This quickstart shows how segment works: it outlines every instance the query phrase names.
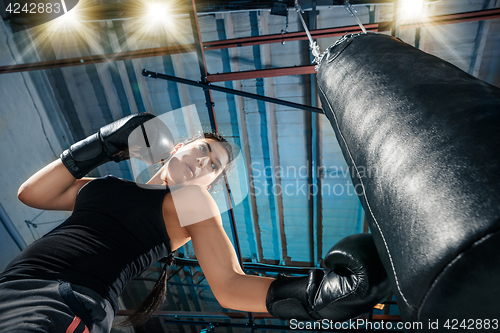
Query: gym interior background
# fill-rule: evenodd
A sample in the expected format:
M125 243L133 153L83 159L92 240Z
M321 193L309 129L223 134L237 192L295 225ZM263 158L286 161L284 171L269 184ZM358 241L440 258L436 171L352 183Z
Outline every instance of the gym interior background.
M0 266L2 270L23 247L41 237L64 220L69 213L36 210L25 206L17 200L17 189L32 174L58 157L63 149L93 133L106 124L132 113L149 112L159 115L194 103L205 130L210 132L215 126L225 138L240 145L248 172L249 195L229 213L223 213L224 226L237 248L246 273L276 276L279 272L304 275L309 267L320 267L324 253L339 240L351 234L369 231L346 165L330 124L320 110L309 43L293 1L259 1L173 0L156 3L145 1L81 0L74 8L59 19L29 29L38 22L9 17L4 10L0 30L0 219ZM356 16L368 31L395 35L407 43L436 56L493 85L500 86L500 0L351 0L356 17L351 15L340 0L299 1L306 25L322 51L346 33L360 32ZM177 252L177 263L170 268L168 297L160 315L145 326L115 330L119 332L198 332L202 330L221 332L284 331L286 323L266 316L225 310L219 306L199 268L191 246L187 244ZM137 305L151 289L160 272L160 266L156 264L130 283L121 299L122 315ZM96 176L110 174L133 180L129 162L102 165L91 175ZM372 313L374 320L399 320L397 305L389 298L385 305ZM168 75L170 80L148 78L142 75L143 69ZM226 92L207 89L208 85L226 88ZM244 97L234 91L254 94ZM185 83L175 82L176 78L187 79Z

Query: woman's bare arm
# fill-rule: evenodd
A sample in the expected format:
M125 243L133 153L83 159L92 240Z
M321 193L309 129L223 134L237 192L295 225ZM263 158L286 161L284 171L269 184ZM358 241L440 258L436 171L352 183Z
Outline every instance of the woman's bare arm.
M207 210L212 212L213 217L200 222L191 224L186 227L191 239L195 253L205 276L214 294L221 306L237 310L257 312L267 312L265 301L269 286L274 279L264 277L245 275L240 266L234 249L223 228L221 219L216 204L205 189L192 186L180 189L181 193L176 193L176 208L177 214L197 214L196 210L203 210L202 216L206 216ZM186 200L181 200L184 195Z
M205 276L216 298L223 307L236 310L256 312L267 312L265 300L269 286L274 279L264 277L245 275L240 266L235 251L222 226L220 217L212 219L191 225L186 228L188 228L196 255Z
M75 179L63 164L60 159L58 159L37 172L21 185L18 192L18 198L25 204L34 208L52 210L63 210L72 211L74 207L76 196L80 188L94 178L89 178Z

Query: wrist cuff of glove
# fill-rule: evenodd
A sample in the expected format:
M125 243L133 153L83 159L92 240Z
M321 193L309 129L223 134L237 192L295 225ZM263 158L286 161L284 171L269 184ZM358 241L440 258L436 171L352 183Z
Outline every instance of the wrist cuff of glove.
M310 321L318 319L311 316L307 302L306 288L308 281L308 277L290 277L282 275L279 275L277 279L270 284L266 299L266 306L269 313L270 314L278 319L285 320L293 319Z
M100 138L98 133L74 144L68 149L63 152L60 157L62 162L68 170L76 179L80 179L93 169L111 160L110 159L103 150Z
M73 176L77 179L83 178L82 177L86 174L82 172L76 163L76 162L71 156L69 149L68 149L64 151L63 151L60 156L61 160L64 165Z

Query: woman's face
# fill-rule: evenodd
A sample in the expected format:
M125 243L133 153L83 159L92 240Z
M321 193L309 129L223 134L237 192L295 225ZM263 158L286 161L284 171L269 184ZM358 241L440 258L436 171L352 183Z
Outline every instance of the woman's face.
M228 155L223 145L219 142L215 140L202 138L185 145L179 143L174 149L174 154L164 167L160 178L169 185L198 185L208 187L221 173L228 163Z

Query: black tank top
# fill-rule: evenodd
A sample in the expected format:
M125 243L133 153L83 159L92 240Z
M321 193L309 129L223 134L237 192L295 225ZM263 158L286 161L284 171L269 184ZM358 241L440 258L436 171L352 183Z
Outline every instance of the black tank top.
M139 187L136 183L110 176L93 180L82 187L77 196L73 213L66 221L22 251L9 265L0 277L0 282L28 278L34 278L67 281L93 290L109 301L116 312L118 308L117 302L127 282L163 257L170 253L171 245L163 219L162 205L164 197L168 192L164 186L149 185L145 188Z

